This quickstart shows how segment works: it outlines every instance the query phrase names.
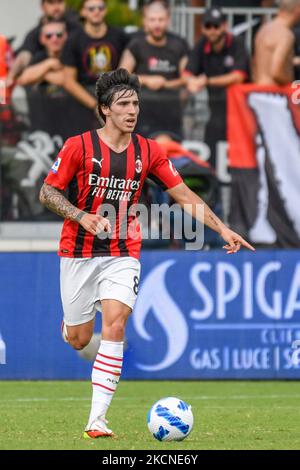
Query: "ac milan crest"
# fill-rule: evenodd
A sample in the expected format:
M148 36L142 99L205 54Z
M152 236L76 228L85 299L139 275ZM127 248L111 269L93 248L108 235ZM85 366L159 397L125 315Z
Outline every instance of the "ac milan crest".
M138 174L142 172L143 164L142 166L142 162L139 158L138 160L137 158L135 168L136 173L138 173Z

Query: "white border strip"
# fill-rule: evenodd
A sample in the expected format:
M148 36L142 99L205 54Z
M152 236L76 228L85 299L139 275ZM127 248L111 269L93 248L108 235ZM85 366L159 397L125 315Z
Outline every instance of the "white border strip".
M58 248L58 240L45 240L23 239L17 240L0 240L0 252L57 252Z

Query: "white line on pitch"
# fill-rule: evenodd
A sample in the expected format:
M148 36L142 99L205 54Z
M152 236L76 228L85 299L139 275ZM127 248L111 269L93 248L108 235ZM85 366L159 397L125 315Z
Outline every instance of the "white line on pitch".
M299 394L295 395L244 395L222 396L186 396L182 395L182 398L188 400L201 400L205 401L214 400L248 400L255 399L253 400L272 399L299 399L300 395ZM91 400L91 397L51 397L33 397L31 398L2 399L0 399L0 403L17 402L21 403L32 402L41 402L60 401L64 402L83 401L87 401ZM128 401L131 400L138 401L142 398L144 400L151 400L153 397L115 397L113 401L120 400Z

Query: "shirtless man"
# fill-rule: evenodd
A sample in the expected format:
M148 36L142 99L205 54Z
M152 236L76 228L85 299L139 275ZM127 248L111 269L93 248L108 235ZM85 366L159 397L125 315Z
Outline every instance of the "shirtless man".
M281 0L279 13L276 18L262 27L257 34L255 41L254 68L254 79L255 83L263 85L278 85L283 86L293 82L294 78L293 58L295 38L292 29L300 21L300 0Z

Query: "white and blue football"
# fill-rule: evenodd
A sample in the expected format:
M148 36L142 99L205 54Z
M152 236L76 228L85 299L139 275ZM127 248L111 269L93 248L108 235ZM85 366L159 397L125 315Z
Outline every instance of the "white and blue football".
M156 439L160 441L181 441L187 437L192 430L194 420L191 406L178 398L168 397L160 400L155 403L148 412L148 416L147 418L149 431L154 437Z

